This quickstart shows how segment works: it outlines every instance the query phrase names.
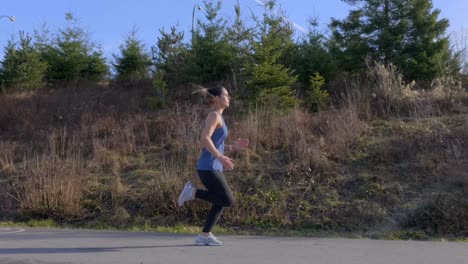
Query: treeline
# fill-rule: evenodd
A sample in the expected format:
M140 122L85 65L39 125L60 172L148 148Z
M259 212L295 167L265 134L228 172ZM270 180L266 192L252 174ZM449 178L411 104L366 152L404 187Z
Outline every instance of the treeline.
M93 41L71 13L66 14L66 25L53 34L46 27L36 30L31 38L30 33L20 32L18 40L10 39L5 48L5 55L0 67L1 88L3 92L37 89L65 81L90 80L94 81L105 80L120 81L151 80L163 104L167 95L176 93L177 89L189 84L224 85L233 90L250 105L268 104L280 110L291 109L294 105L301 104L313 110L326 107L329 102L329 93L334 92L329 84L343 74L361 75L365 72L369 61L395 65L404 77L404 81L430 81L441 76L455 76L460 73L461 65L460 53L452 49L446 32L449 25L449 20L439 18L440 10L432 8L432 0L342 0L354 6L348 16L342 20L332 19L327 31L320 31L316 18L311 20L308 33L298 39L294 39L294 29L286 16L277 10L275 0L264 0L264 13L259 16L252 15L249 21L245 20L239 2L234 7L234 19L229 19L218 15L222 7L221 1L205 0L203 8L204 18L197 21L191 32L183 32L175 26L169 29L161 28L156 42L148 46L139 39L134 28L108 65L100 46Z

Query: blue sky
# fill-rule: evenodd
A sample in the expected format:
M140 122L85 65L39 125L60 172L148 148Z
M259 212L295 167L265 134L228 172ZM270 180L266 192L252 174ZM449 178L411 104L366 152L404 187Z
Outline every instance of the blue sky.
M118 47L123 41L134 26L138 29L138 37L148 46L154 45L158 36L158 30L163 27L168 29L175 24L188 35L190 31L192 18L192 11L194 6L203 4L203 0L136 0L132 1L122 0L0 0L0 15L13 15L17 20L13 23L4 18L0 19L0 58L3 57L3 49L11 35L23 30L32 34L35 28L40 28L41 23L46 22L52 32L65 25L65 13L70 11L79 18L82 26L90 32L92 40L100 44L106 57L110 58L112 53L118 52ZM344 18L348 13L350 7L339 0L277 0L278 5L283 9L286 15L295 25L297 32L308 28L308 18L316 16L324 28L331 18ZM443 18L448 18L451 24L448 32L459 32L463 30L468 30L468 21L465 14L468 9L468 0L433 0L434 7L441 9ZM244 18L249 19L250 11L260 16L262 9L258 0L239 0ZM230 18L234 17L234 5L237 0L222 0L223 8L220 15ZM203 16L203 11L196 11L195 18Z

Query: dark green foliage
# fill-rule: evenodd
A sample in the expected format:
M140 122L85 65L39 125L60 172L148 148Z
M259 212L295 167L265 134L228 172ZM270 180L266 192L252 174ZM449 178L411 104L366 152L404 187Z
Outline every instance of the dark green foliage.
M218 82L226 78L226 77L230 72L230 67L235 56L233 47L230 44L224 33L226 29L226 20L222 18L219 18L219 12L221 8L221 1L204 1L205 18L207 22L199 22L199 29L194 32L192 44L193 74L193 82L201 83L214 82Z
M89 80L97 81L102 80L102 79L107 77L109 73L109 68L104 58L102 50L98 50L93 52L92 53L88 58L87 63L87 68L83 73L83 78Z
M95 44L91 42L87 33L78 25L78 21L71 13L67 13L66 16L67 25L65 29L59 29L59 33L53 38L52 42L39 42L38 47L43 57L49 64L47 75L48 80L52 81L63 80L77 80L81 79L92 80L101 80L106 78L108 74L108 67L103 57L102 52ZM42 40L46 40L49 38L44 38Z
M146 53L144 44L136 38L136 29L134 28L126 40L124 45L119 46L120 51L120 55L113 54L115 62L112 64L115 70L116 74L115 78L118 80L142 80L148 78L150 73L151 61L150 55Z
M7 90L30 90L40 88L45 85L44 79L47 68L47 63L43 61L39 53L34 48L32 42L32 38L23 32L19 33L20 38L19 43L16 43L11 39L5 49L5 56L0 67L0 73L1 87Z
M162 70L158 70L154 72L152 79L152 84L156 91L156 95L147 99L147 105L152 109L157 109L165 107L167 104L166 100L167 96L167 84L164 73Z
M361 19L363 15L361 10L352 10L345 20L341 21L333 19L330 25L332 32L332 37L329 42L330 50L333 57L337 64L339 70L342 71L355 73L360 71L365 67L364 60L365 56L371 51L366 39L362 35L361 30L363 26Z
M344 1L356 5L356 9L350 12L349 16L343 20L333 20L330 26L332 31L332 38L330 42L331 50L335 57L341 70L352 72L358 72L365 69L364 58L368 58L385 64L392 63L402 70L405 77L410 80L431 80L447 72L446 65L456 68L457 64L449 50L448 40L445 34L449 24L447 19L437 19L441 11L437 9L433 10L432 0L353 0L355 1ZM454 73L457 69L452 69L447 71Z
M253 29L247 27L241 17L241 7L238 1L234 8L236 16L233 24L228 27L225 33L227 39L233 50L234 54L231 64L231 73L230 84L233 90L241 96L245 93L245 82L247 75L244 67L249 60L251 56L253 39L252 32Z
M386 0L382 1L372 0L366 1L366 2L363 14L367 20L364 24L363 31L372 50L372 59L386 63L395 62L400 54L405 43L403 42L409 26L410 22L407 17L411 4L408 4L408 0Z
M293 74L291 70L278 62L292 43L291 37L292 35L292 29L288 22L284 20L284 17L280 15L275 15L273 9L276 1L267 1L265 4L265 12L263 16L263 20L259 25L259 29L256 33L256 41L253 45L254 52L252 62L249 62L246 67L247 71L250 75L247 83L247 87L249 91L250 104L268 106L280 111L286 111L291 109L296 105L297 101L293 93L292 84L296 81L297 77Z
M325 78L316 71L313 76L310 76L310 89L307 94L307 98L306 103L310 111L314 111L326 110L330 103L330 97L328 93L322 89L325 83Z
M170 87L188 83L191 77L187 74L192 67L190 57L190 53L185 43L183 43L184 33L180 31L175 27L171 27L170 32L166 32L163 28L159 30L161 36L157 38L157 42L156 45L152 46L153 62L157 70L164 72L167 83Z
M319 72L328 80L332 79L332 76L335 71L335 65L331 55L326 46L327 39L326 41L325 33L321 32L317 29L318 25L318 19L317 18L310 20L310 27L308 35L297 43L294 47L292 54L292 61L291 66L298 75L298 79L304 87L308 87L309 85L310 78L314 73Z
M457 60L450 51L448 38L446 31L449 25L449 21L445 19L438 20L441 11L439 9L433 10L432 1L426 0L412 0L412 4L408 13L408 18L411 22L407 36L407 42L403 51L402 61L398 65L409 78L430 81L436 77L438 77L445 73L458 73L459 69L459 63L453 60Z

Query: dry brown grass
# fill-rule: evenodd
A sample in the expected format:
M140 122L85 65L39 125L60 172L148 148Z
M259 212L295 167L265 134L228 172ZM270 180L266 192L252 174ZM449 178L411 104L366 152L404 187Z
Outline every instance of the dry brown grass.
M276 114L265 111L254 111L238 123L234 134L250 138L252 142L251 149L255 152L261 152L267 150L278 150L285 149L289 152L290 162L295 166L325 170L329 165L329 159L345 157L350 146L365 129L365 125L359 118L356 110L351 107L347 107L342 109L326 112L320 112L315 114L309 113L301 109L296 109L290 113L281 115Z
M13 174L17 171L16 167L15 162L16 144L11 142L0 142L0 149L2 150L2 154L0 154L0 175L2 174L9 175Z
M49 151L24 160L22 167L17 176L18 180L14 188L15 189L20 210L28 215L30 214L44 216L50 215L63 219L72 219L83 216L83 209L80 203L85 185L86 181L87 173L85 162L81 156L79 149L75 147L80 145L72 138L68 138L63 130L55 134L54 132L49 138Z
M379 63L368 63L368 70L364 75L355 77L344 75L333 84L337 99L337 103L341 105L353 106L357 111L361 119L368 120L378 118L388 119L397 118L405 118L422 119L451 113L455 111L459 111L466 103L466 98L468 98L468 93L462 85L462 80L449 76L437 79L430 83L418 83L414 81L408 82L403 80L403 76L399 73L397 68L392 65L386 65Z
M177 196L185 181L191 179L201 188L196 172L196 164L200 151L199 137L207 109L199 104L175 103L168 108L156 111L148 111L138 102L146 91L130 90L110 90L93 87L100 90L59 90L26 95L0 96L0 102L6 106L0 109L0 123L4 132L0 139L0 175L9 181L9 193L14 194L14 199L8 196L8 209L18 207L23 215L71 219L107 217L124 226L130 224L135 216L151 219L156 224L173 224L180 221L200 223L204 218L208 204L192 203L182 209L176 206ZM359 138L368 134L371 126L367 121L381 118L392 120L404 117L406 122L421 122L434 115L438 116L464 105L463 93L434 92L411 90L409 86L401 84L394 69L376 68L373 80L347 81L348 88L339 107L326 112L310 113L299 108L287 114L279 114L263 109L257 109L246 114L235 113L229 108L225 114L230 130L228 144L238 137L248 137L251 143L250 149L230 155L235 159L236 170L226 173L239 202L222 216L222 223L251 227L259 225L271 226L280 225L327 228L346 228L347 223L357 230L383 221L403 197L406 190L393 180L399 177L366 176L373 168L341 170L353 155ZM394 134L380 134L381 143L368 149L368 157L362 164L378 167L392 166L409 157L422 173L412 175L415 182L437 182L448 188L456 187L466 191L467 185L466 169L468 117L464 116L464 125L452 130L440 130L435 134L419 132L410 134L403 140ZM410 128L400 126L405 133ZM395 198L391 193L399 189Z

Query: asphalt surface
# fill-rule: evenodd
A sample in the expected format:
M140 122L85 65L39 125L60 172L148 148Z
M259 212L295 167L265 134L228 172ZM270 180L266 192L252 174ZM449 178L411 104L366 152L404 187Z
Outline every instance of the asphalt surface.
M393 241L362 239L322 238L272 237L250 236L217 236L225 244L219 247L199 246L193 245L195 235L186 235L163 233L67 230L49 230L9 228L0 228L0 264L40 264L44 263L59 264L73 264L77 263L90 264L98 263L121 264L173 263L188 264L202 264L221 263L226 264L239 263L258 264L269 263L340 264L407 264L411 263L432 264L459 264L468 263L468 243L445 242L405 241Z

